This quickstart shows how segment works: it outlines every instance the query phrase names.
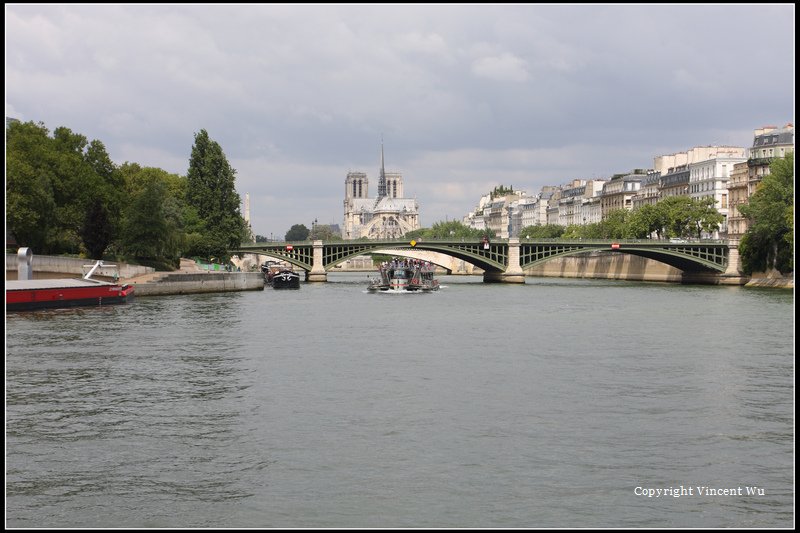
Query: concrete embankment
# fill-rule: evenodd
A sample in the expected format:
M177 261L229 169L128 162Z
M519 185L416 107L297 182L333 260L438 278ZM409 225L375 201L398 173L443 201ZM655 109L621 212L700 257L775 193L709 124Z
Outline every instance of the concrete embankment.
M613 279L637 281L681 282L683 277L682 271L660 262L637 256L622 253L592 252L573 256L557 257L525 270L525 275L535 277L553 277L603 279Z
M235 291L264 290L264 278L262 272L211 272L201 269L193 260L181 259L180 270L173 272L154 272L142 276L119 280L135 286L134 296L172 295Z
M781 276L780 274L775 273L769 274L761 273L757 273L744 285L747 287L770 288L787 289L794 290L794 278Z
M233 272L209 273L199 272L197 273L164 273L160 276L148 279L142 279L120 280L135 287L135 296L173 295L218 292L258 290L264 290L264 279L263 274L256 272Z
M600 279L611 279L639 281L736 285L750 287L761 287L794 289L794 280L792 276L785 277L776 272L768 274L758 273L748 276L744 275L732 277L728 277L711 274L705 276L692 276L661 262L637 256L620 253L594 252L580 255L554 258L535 267L524 270L527 277L554 277Z

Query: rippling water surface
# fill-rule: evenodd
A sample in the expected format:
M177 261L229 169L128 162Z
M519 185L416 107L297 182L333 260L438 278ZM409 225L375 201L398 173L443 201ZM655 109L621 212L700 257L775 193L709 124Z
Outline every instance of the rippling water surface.
M140 298L130 305L6 314L6 526L16 527L792 527L794 520L794 302L792 292L620 282L529 278L524 286L483 285L478 278L443 277L444 289L432 294L368 294L366 274L332 274L327 284L304 284L300 290ZM682 487L693 494L647 497L649 490Z

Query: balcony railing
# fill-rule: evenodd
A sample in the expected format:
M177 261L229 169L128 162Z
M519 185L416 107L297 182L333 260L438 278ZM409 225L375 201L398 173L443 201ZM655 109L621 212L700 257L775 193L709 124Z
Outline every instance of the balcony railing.
M747 163L750 168L758 166L769 166L775 158L773 157L765 157L763 158L752 158L748 159Z

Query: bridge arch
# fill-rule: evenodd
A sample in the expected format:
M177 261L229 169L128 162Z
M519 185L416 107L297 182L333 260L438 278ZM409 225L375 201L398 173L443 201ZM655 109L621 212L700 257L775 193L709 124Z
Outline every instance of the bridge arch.
M434 251L411 248L402 249L396 248L385 248L371 253L385 255L406 257L426 261L440 268L444 269L449 273L472 274L475 267L473 264L448 254Z
M728 246L719 242L675 244L671 243L631 241L617 242L598 242L555 241L551 242L534 242L521 244L520 259L520 266L524 269L540 264L555 257L577 255L589 252L623 253L642 257L663 263L685 272L696 273L714 272L721 273L726 271L728 264Z

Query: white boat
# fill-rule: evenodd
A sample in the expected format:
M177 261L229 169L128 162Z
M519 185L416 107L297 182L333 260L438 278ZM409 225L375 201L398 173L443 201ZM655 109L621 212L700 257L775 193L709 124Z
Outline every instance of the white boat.
M392 291L397 292L431 292L439 289L439 282L434 277L435 265L422 261L405 259L386 262L380 265L378 273L379 277L371 279L368 288L370 292Z

